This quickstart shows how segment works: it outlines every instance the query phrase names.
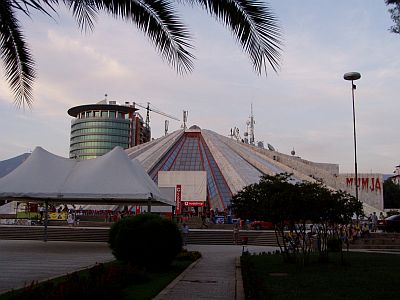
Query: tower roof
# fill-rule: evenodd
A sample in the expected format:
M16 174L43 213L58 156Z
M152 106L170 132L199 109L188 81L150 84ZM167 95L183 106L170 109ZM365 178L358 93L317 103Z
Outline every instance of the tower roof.
M132 106L119 105L115 104L109 104L97 103L95 104L89 104L77 106L71 108L67 111L70 116L75 117L79 114L86 111L96 110L103 111L109 110L110 111L116 111L123 112L127 113L132 112L132 113L138 110Z

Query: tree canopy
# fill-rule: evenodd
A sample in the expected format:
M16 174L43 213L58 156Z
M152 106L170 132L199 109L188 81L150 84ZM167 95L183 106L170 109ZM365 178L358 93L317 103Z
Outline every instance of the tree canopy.
M309 183L311 182L291 183L291 174L283 173L272 176L268 175L262 176L259 183L253 184L245 187L232 197L232 208L237 217L254 220L272 221L275 226L277 241L288 260L290 256L289 252L291 240L286 233L286 228L293 232L297 239L302 240L294 247L299 247L304 259L311 248L306 245L310 240L306 231L306 223L311 223L318 227L317 238L323 246L319 248L320 255L327 257L327 245L330 238L338 239L339 233L338 224L349 224L355 215L359 216L363 214L362 203L346 192L333 190L319 182ZM296 255L298 249L292 252Z
M395 24L391 26L390 31L394 33L400 34L400 0L385 0L387 5L389 6L390 4L391 8L388 10L394 23Z
M400 208L400 186L397 184L393 182L391 178L388 179L383 182L383 190L384 208L387 209L391 209L396 208L396 209Z
M277 19L267 4L259 0L115 0L0 0L0 53L5 69L5 76L14 95L17 106L26 105L31 106L33 101L33 84L36 77L35 64L30 49L26 42L18 17L17 12L21 12L31 18L33 11L38 11L52 17L62 3L71 11L73 16L82 30L92 30L99 12L104 12L111 16L134 24L147 35L163 58L180 73L192 72L193 68L193 59L191 37L189 30L178 15L175 3L185 3L201 7L231 30L244 51L249 55L256 73L260 75L267 72L268 64L276 73L280 63L282 39L281 32Z
M234 196L232 200L232 208L237 216L241 218L255 220L269 220L276 224L284 222L299 223L306 222L319 223L323 222L340 223L345 223L350 222L354 214L362 215L362 203L346 192L332 190L318 182L312 183L308 182L304 182L293 184L290 181L292 175L285 173L273 175L265 175L261 177L260 182L245 187Z

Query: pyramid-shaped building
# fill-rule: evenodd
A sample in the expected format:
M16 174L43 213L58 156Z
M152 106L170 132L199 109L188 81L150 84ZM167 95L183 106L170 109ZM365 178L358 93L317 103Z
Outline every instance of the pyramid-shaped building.
M313 182L317 180L321 181L331 188L344 190L354 194L355 190L354 174L339 174L339 165L330 163L317 163L302 159L296 156L287 155L279 152L250 145L229 137L225 137L210 130L201 129L197 126L193 126L188 129L178 130L163 137L125 150L131 159L137 159L156 183L160 186L160 181L165 182L164 178L181 178L180 181L185 181L187 186L191 185L192 193L186 194L186 199L181 199L186 205L203 206L221 211L229 207L232 196L247 185L259 182L260 176L267 174L272 175L285 172L293 174L292 178L293 182L306 181ZM364 208L366 212L383 210L383 199L382 174L358 174L359 199L365 204ZM198 191L202 190L202 183L204 187L204 197L202 205L197 205ZM177 180L167 180L173 188L180 190L182 185ZM204 173L204 181L200 180Z

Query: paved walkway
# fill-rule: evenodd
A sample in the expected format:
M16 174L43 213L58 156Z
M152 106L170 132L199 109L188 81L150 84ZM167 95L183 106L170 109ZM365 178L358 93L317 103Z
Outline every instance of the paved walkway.
M106 243L58 242L0 240L0 294L12 289L16 289L28 285L33 281L41 281L75 271L93 265L97 262L104 262L114 259ZM186 299L235 299L236 281L236 258L242 254L242 246L230 245L188 245L187 249L202 252L202 258L183 273L156 297L157 300L171 299L175 300ZM261 246L246 246L249 252L271 251L277 248ZM239 277L239 285L241 282Z
M225 299L244 299L244 294L240 293L236 298L236 258L240 256L243 250L242 246L234 245L188 245L188 250L195 250L202 253L202 257L193 267L188 269L157 296L154 300L176 300L199 299L216 299L220 300ZM247 250L252 253L266 251L272 251L278 248L273 247L257 246L246 246ZM238 283L241 284L241 276Z
M30 284L33 281L40 281L66 274L93 265L97 262L104 262L114 259L106 243L64 242L53 241L51 242L19 240L0 240L0 294L12 289L20 288Z

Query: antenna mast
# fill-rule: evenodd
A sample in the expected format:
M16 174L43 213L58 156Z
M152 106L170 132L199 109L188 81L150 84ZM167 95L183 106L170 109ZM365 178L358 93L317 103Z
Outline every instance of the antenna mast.
M188 111L183 110L183 128L185 131L187 127L186 124L188 115Z
M249 135L250 135L249 139L249 143L252 145L255 145L254 128L255 120L254 121L253 111L253 107L251 103L251 108L250 125L250 131Z
M168 134L169 120L165 120L165 136Z
M149 112L150 110L150 102L147 102L147 106L146 110L147 110L145 123L147 128L151 129L150 128L150 124L149 126L150 120Z

